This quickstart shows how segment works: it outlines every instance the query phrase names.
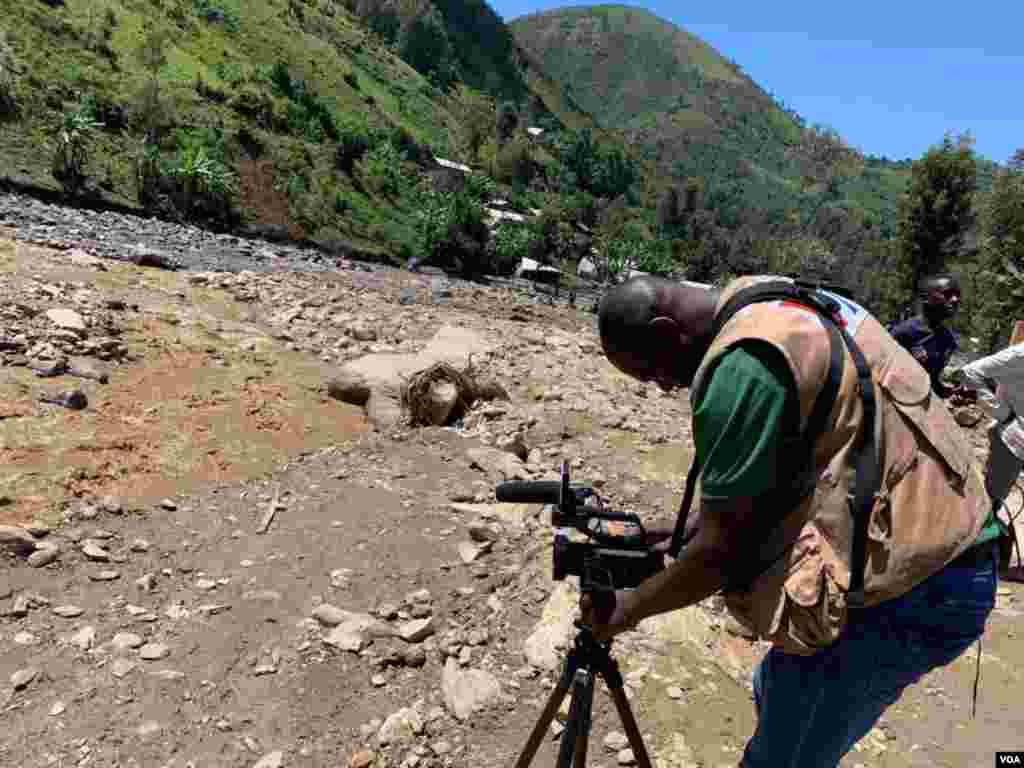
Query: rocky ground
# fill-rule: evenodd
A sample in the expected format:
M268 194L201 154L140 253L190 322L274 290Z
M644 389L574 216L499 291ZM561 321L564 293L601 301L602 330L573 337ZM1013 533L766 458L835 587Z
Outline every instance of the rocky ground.
M0 204L0 259L0 476L0 686L0 764L24 766L287 766L439 768L512 765L554 684L575 608L574 585L551 580L551 530L541 506L494 503L494 484L508 478L554 478L563 457L616 508L637 511L648 521L671 519L691 452L686 401L624 378L601 358L589 312L539 303L520 293L347 264L308 269L297 256L248 262L223 240L223 259L189 261L180 229L158 250L188 264L181 272L132 263L107 226L71 233L74 214L52 208L49 223L23 221L8 198ZM712 602L645 623L615 644L641 730L660 768L733 766L754 724L748 677L764 647L749 642ZM991 766L993 750L1020 748L1020 586L1006 584L985 640L977 717L969 717L975 651L910 689L843 766ZM480 402L451 426L370 430L360 408L334 400L323 386L343 364L375 352L417 352L443 325L471 329L491 342L478 366L501 381L510 398ZM589 763L606 768L635 762L606 692L598 685ZM150 250L165 232L134 221L123 230ZM557 721L534 763L552 763Z

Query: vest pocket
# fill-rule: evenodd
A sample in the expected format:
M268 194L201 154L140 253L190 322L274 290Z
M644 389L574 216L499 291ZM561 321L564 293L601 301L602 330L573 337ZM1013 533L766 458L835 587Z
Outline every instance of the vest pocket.
M922 439L945 466L950 485L959 488L964 484L971 462L962 431L938 397L932 393L930 381L924 370L901 365L888 367L880 377L880 389L903 420L884 419L885 407L883 407L883 434L891 452L897 455L884 456L886 475L892 472L899 477L906 473L900 469L912 469L918 458Z
M772 638L787 652L810 653L830 645L838 638L846 622L846 595L834 577L835 558L830 547L815 525L811 523L805 527L796 545L795 558L796 566L791 571L784 584L786 599L786 615L781 627L780 637Z

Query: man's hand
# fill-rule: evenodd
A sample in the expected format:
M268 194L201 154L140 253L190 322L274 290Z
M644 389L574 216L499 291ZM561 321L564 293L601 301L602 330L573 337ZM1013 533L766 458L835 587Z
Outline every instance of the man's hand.
M600 641L607 640L619 633L631 628L626 622L625 613L627 593L622 591L608 592L586 593L580 597L580 609L583 623L590 627L596 639Z
M952 391L951 400L954 405L961 406L966 405L970 403L977 402L977 394L976 390L967 387L963 385L959 385Z
M646 544L658 552L666 553L671 545L671 541L675 528L659 526L658 527L646 528Z

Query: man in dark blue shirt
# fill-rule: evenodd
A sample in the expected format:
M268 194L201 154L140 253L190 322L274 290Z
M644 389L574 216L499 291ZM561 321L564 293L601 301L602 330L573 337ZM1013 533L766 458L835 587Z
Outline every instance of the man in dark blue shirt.
M891 335L918 360L930 376L933 390L940 398L948 398L955 389L942 384L941 375L951 356L959 347L956 336L944 323L956 313L959 307L961 294L960 287L955 277L947 273L924 278L921 291L922 305L921 313L890 328Z

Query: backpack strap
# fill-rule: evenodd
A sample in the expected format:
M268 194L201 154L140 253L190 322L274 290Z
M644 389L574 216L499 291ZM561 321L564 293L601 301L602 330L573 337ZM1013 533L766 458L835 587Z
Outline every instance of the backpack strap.
M716 315L712 328L712 338L718 335L726 323L744 307L757 302L780 300L793 301L816 311L823 320L830 337L830 364L826 380L817 397L805 428L799 433L806 469L804 476L809 482L795 489L796 498L789 497L788 510L814 490L812 461L814 444L825 431L839 391L845 363L843 348L849 349L858 374L858 384L864 406L864 427L858 439L858 460L854 490L847 497L854 524L851 561L852 570L847 602L853 607L863 606L867 536L870 514L880 481L874 432L876 401L870 370L858 345L838 321L838 305L827 296L790 281L769 281L740 291L728 301ZM685 527L701 468L696 456L687 477L686 486L669 551L674 558L695 534L695 530L684 538ZM772 557L759 559L729 581L726 590L743 588L774 564L789 548L789 542L779 542ZM781 536L779 521L770 521L774 535L767 538L778 540Z

